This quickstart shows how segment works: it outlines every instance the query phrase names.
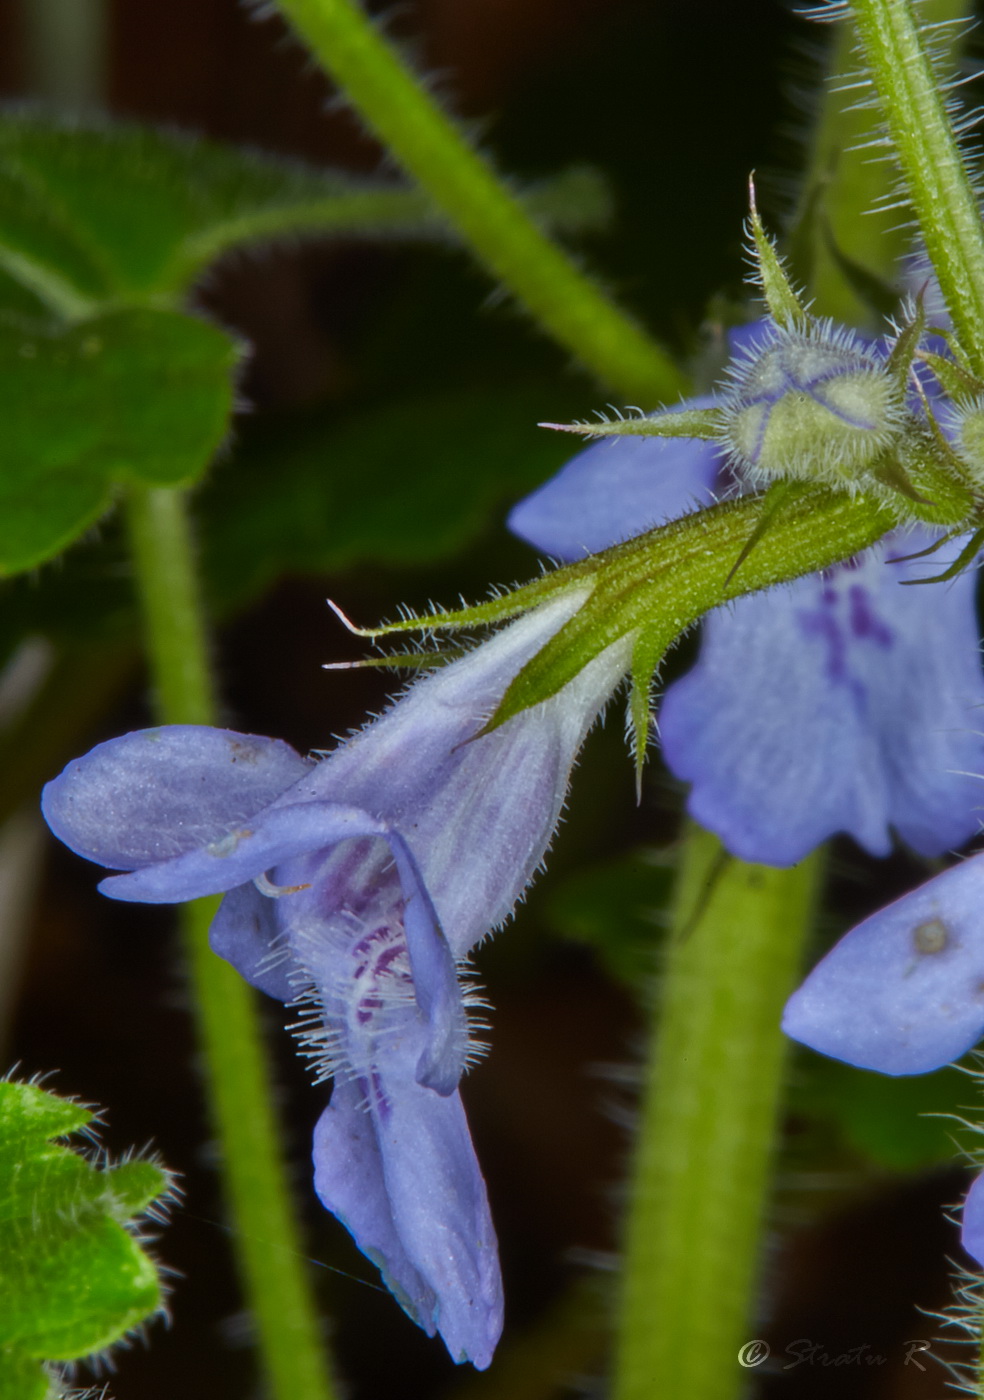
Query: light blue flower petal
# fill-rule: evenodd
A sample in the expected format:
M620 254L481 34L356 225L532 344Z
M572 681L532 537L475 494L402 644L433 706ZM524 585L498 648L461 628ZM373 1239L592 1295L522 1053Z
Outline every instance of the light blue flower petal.
M952 1062L978 1042L984 1032L984 857L975 857L943 873L853 928L823 959L787 1003L782 1026L789 1036L827 1055L893 1076L925 1073Z
M283 1001L290 1001L296 992L290 977L293 965L289 949L277 925L275 901L261 894L253 884L245 884L225 893L209 932L209 940L212 950L234 966L239 973L254 986L271 996Z
M984 806L984 752L984 700L974 608L975 575L970 571L948 584L906 587L899 581L941 571L956 545L927 560L888 564L886 560L918 550L931 538L918 533L885 541L852 564L744 599L708 617L698 664L667 691L659 720L666 763L677 777L693 783L688 810L742 859L782 866L793 864L835 832L847 832L874 855L888 854L891 826L921 854L936 855L961 844L977 831Z
M963 1247L980 1266L984 1267L984 1173L976 1177L968 1192L963 1205L961 1217L961 1242Z
M409 1317L431 1337L435 1331L436 1295L409 1258L397 1232L388 1195L375 1123L367 1110L364 1093L354 1081L338 1079L333 1087L330 1105L321 1116L313 1134L314 1187L323 1204L349 1232L362 1252L380 1269L383 1280Z
M716 444L700 439L619 437L600 440L574 457L546 484L520 502L509 515L508 528L542 552L565 561L574 560L634 536L708 503L726 456ZM705 395L679 404L680 410L713 406L714 398Z
M459 1094L442 1097L410 1080L400 1082L384 1075L374 1086L337 1083L330 1105L317 1124L314 1147L315 1187L325 1206L340 1218L365 1254L379 1266L386 1282L410 1316L430 1334L439 1331L454 1361L471 1361L479 1370L488 1367L502 1328L502 1290L495 1237L483 1180L475 1156Z
M244 824L307 772L311 765L283 741L202 726L175 726L137 731L98 745L83 757L70 763L60 776L44 787L42 811L54 834L78 854L111 868L134 869L172 858L221 837L234 826Z

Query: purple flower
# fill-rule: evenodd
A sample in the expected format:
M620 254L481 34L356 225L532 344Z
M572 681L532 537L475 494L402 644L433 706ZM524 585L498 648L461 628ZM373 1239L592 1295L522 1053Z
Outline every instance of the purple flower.
M611 647L554 697L479 739L474 736L521 665L572 615L585 596L582 589L531 612L461 659L417 682L394 707L318 764L279 741L192 725L135 732L96 747L45 788L44 813L54 833L83 856L123 873L104 879L99 888L113 898L159 904L224 893L211 933L213 947L255 985L297 1007L299 1034L321 1077L334 1076L333 1096L314 1133L315 1187L324 1204L344 1223L409 1315L429 1334L440 1332L454 1360L488 1366L502 1326L502 1296L494 1228L457 1087L469 1050L466 1008L457 970L477 941L506 919L543 858L565 798L570 769L584 735L624 671L627 649Z
M664 758L672 773L692 784L687 809L744 860L782 866L796 863L830 835L846 831L874 855L889 852L892 828L921 854L936 855L965 842L979 827L981 788L971 772L984 770L984 694L974 602L975 578L970 570L946 586L902 587L902 581L942 571L962 542L923 561L889 562L928 546L933 536L922 528L891 536L857 560L729 604L706 618L698 664L667 690L659 719ZM576 456L548 483L512 510L511 529L543 551L569 561L622 540L736 488L723 447L701 440L626 437L600 441ZM760 323L741 332L745 342L766 334ZM705 406L713 400L694 399L681 408Z
M969 570L949 584L905 587L902 580L924 577L927 566L942 571L941 552L927 561L889 562L931 543L921 529L906 536L897 532L849 563L739 601L708 616L697 665L667 691L659 718L663 752L673 774L692 783L688 810L742 860L791 866L834 833L846 832L874 856L889 854L892 828L918 853L935 856L968 840L979 827L984 790L970 770L984 768L982 737L984 695L974 603L975 575Z

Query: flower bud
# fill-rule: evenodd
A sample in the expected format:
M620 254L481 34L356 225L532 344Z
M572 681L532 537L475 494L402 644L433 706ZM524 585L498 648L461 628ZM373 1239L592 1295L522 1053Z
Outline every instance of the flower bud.
M897 440L905 420L904 394L897 373L859 337L830 323L812 321L804 327L775 328L769 341L759 343L748 357L731 367L732 381L723 405L725 444L731 449L735 468L755 485L780 477L822 482L837 487L871 485L865 471Z

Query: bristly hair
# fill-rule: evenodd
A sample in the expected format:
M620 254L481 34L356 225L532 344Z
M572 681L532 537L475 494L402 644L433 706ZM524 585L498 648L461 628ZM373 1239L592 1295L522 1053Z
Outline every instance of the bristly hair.
M911 0L918 31L938 86L975 194L980 201L984 192L979 148L970 146L967 137L981 124L982 108L966 108L959 90L978 76L979 66L974 63L957 65L954 56L962 39L976 27L976 21L970 17L931 22L922 13L927 0ZM836 81L834 91L856 93L853 108L879 110L880 104L859 43L857 70ZM849 21L851 8L847 0L826 0L822 5L805 7L800 12L805 19L823 23ZM893 192L875 204L876 211L899 209L907 212L902 224L917 234L919 229L911 215L908 196L899 177ZM897 168L897 157L886 130L879 135L853 149L871 149L873 159L886 159Z
M939 1311L923 1310L924 1315L940 1326L941 1334L925 1354L944 1368L948 1374L947 1387L958 1393L972 1396L979 1400L982 1392L982 1344L984 1340L984 1272L951 1260L952 1301ZM984 1169L984 1123L979 1122L980 1112L937 1115L948 1118L962 1129L967 1137L960 1136L955 1142L963 1156L978 1170ZM978 1090L984 1089L984 1053L974 1052L968 1062L957 1067L976 1083ZM947 1211L947 1217L955 1223L961 1207L956 1204Z

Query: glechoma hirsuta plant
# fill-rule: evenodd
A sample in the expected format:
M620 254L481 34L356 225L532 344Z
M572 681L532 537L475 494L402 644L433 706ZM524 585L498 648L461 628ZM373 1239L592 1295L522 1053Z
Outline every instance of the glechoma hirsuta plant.
M810 316L795 295L753 212L761 282L771 313L736 360L720 402L614 425L634 436L703 438L715 444L743 489L776 482L784 495L761 497L730 558L719 545L712 577L697 564L697 609L681 586L688 554L658 572L662 588L639 607L639 563L652 574L668 532L708 534L701 514L601 553L479 607L398 623L398 630L457 627L518 617L489 640L417 682L390 712L314 766L277 741L191 725L144 731L101 745L47 786L44 809L50 827L75 851L123 873L103 881L102 892L119 899L169 903L221 892L226 896L212 927L212 946L258 987L296 1007L304 1050L336 1087L315 1135L315 1184L322 1201L346 1224L407 1312L429 1332L440 1331L453 1358L488 1366L503 1322L493 1225L456 1090L470 1051L466 1008L454 966L507 916L544 856L566 795L571 766L587 729L625 673L632 672L636 753L642 759L648 737L648 687L662 654L648 634L665 621L666 593L676 591L676 632L714 597L738 594L788 519L811 521L814 499L870 496L894 518L896 547L906 548L907 531L932 522L938 542L980 528L984 511L968 465L939 424L916 367L924 329L918 306L882 348ZM933 854L969 835L966 813L954 819L934 791L909 796L912 819ZM913 599L906 643L917 651L942 595L923 607ZM854 633L892 650L898 639L867 611ZM849 571L855 613L868 607L869 574ZM969 597L961 587L955 653L966 652ZM887 816L869 832L875 850L887 850ZM973 666L974 693L964 710L984 699L979 667ZM737 501L716 508L725 526L737 517ZM875 577L891 568L881 551L867 568ZM579 639L576 665L564 645L567 630ZM955 568L969 572L973 554L965 547ZM891 615L906 628L905 599Z
M315 1186L415 1322L443 1338L453 1359L488 1366L502 1327L502 1292L492 1220L457 1088L473 1046L470 950L509 916L548 850L583 737L625 677L629 683L629 725L639 781L652 732L652 686L669 646L706 613L712 612L697 667L668 691L660 717L670 768L693 785L689 807L737 856L781 867L796 864L829 835L846 830L873 854L887 854L893 828L919 853L937 856L974 834L982 743L973 716L984 695L973 616L972 579L984 538L984 289L984 244L975 205L969 226L942 107L918 109L933 81L907 8L896 0L862 0L854 13L948 314L928 324L919 286L878 340L815 314L794 285L752 202L749 231L767 316L732 332L733 362L715 394L655 413L569 427L584 438L604 438L513 512L513 529L566 564L484 603L364 631L366 637L495 628L490 638L445 659L433 651L390 660L428 669L379 719L315 763L281 742L213 727L205 714L99 744L46 787L45 817L71 848L116 872L100 886L112 898L166 904L222 893L211 945L254 985L291 1005L294 1033L334 1092L314 1134ZM984 1033L978 863L968 861L859 927L819 966L788 1005L787 1030L829 1054L895 1075L949 1063ZM632 1354L632 1246L615 1394L624 1400L642 1395ZM317 50L330 8L292 0L283 9ZM978 1187L968 1199L964 1238L975 1258L984 1254ZM784 669L771 695L768 663Z

